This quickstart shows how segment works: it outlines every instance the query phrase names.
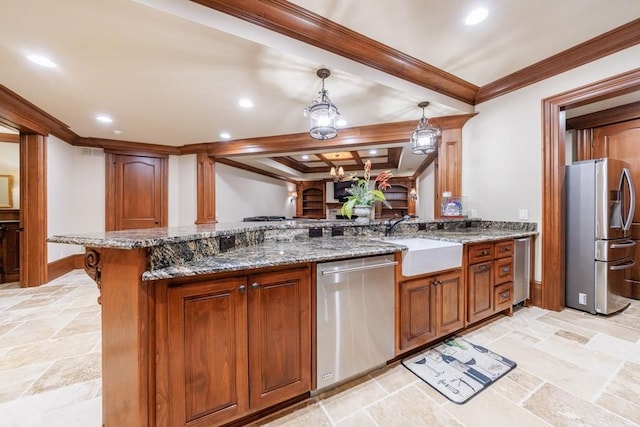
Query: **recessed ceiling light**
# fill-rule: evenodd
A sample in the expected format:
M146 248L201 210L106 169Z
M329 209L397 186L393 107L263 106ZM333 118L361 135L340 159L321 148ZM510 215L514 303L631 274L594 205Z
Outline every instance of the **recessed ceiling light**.
M466 25L475 25L485 20L489 13L487 9L483 7L478 7L470 12L466 17L464 21Z
M369 154L373 155L377 154L377 150L373 149L372 148L369 152Z
M302 159L304 160L308 160L309 158L309 156L307 155L302 155Z
M54 68L58 65L49 58L41 55L32 54L27 56L28 59L33 62L44 67L50 68Z
M117 129L114 129L113 132L114 134L118 135L122 134L122 131Z
M340 118L340 119L336 121L336 125L339 126L345 126L349 123L343 118Z
M243 108L252 108L254 104L253 103L250 99L244 98L243 98L239 100L238 105L242 107Z
M97 120L103 123L112 123L113 121L114 120L110 117L106 115L102 115L102 114L96 116L96 120Z
M219 134L220 138L225 139L229 139L231 138L231 134L228 132L222 132Z

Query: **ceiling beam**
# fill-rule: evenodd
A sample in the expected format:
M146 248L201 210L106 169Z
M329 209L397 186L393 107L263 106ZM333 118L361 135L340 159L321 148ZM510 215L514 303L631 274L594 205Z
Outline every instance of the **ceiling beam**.
M276 32L338 55L466 103L473 104L479 88L475 85L422 61L365 36L319 15L284 0L191 0L194 2Z
M216 158L216 163L220 163L232 167L244 170L265 176L288 182L295 184L297 184L300 182L289 178L266 171L238 162L229 159L223 158Z
M319 141L311 138L308 133L303 133L263 137L188 145L181 147L182 154L206 150L210 156L215 157L239 156L248 155L266 155L290 152L328 150L346 151L350 148L354 148L378 144L390 144L407 142L411 133L415 128L417 122L411 121L395 122L342 129L336 138L323 141ZM444 130L448 129L461 128L471 118L478 114L476 113L431 118L430 123Z
M20 139L20 135L19 134L7 133L0 133L0 142L19 143Z

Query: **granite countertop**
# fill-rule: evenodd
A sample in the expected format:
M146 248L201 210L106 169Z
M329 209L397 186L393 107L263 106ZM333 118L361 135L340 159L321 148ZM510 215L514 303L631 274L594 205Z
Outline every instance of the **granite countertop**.
M239 233L265 230L310 228L330 226L354 226L354 221L306 220L286 220L283 221L247 222L194 225L183 226L102 232L62 235L56 235L49 237L47 241L53 243L74 244L88 247L130 249L151 247L174 243L185 242ZM385 223L383 221L377 221L367 224L367 226Z
M423 238L448 241L464 244L495 241L506 239L532 236L538 233L517 230L470 229L466 231L431 231L420 234L398 234L391 237L370 236L354 237L327 237L296 241L267 241L261 244L239 248L195 261L149 271L143 274L142 280L156 280L232 271L239 271L273 266L312 262L321 262L354 257L388 254L408 249L405 245L393 243L393 238Z
M232 271L237 271L267 267L312 262L332 261L339 259L367 256L390 254L407 248L404 246L364 237L327 237L306 240L281 242L273 241L265 242L259 245L249 246L235 249L196 261L145 272L141 280L155 280L199 275Z

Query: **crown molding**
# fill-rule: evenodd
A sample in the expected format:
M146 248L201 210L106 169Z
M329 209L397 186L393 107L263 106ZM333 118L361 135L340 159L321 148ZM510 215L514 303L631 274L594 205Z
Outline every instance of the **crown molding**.
M543 60L515 72L479 88L474 104L478 104L562 73L617 52L636 45L640 43L640 17L630 22Z
M640 101L620 106L597 112L571 118L566 120L566 128L579 130L609 125L626 121L640 118Z
M67 125L46 112L9 89L5 85L0 85L0 123L19 130L24 133L37 133L43 135L47 135L51 134L72 145L78 137Z

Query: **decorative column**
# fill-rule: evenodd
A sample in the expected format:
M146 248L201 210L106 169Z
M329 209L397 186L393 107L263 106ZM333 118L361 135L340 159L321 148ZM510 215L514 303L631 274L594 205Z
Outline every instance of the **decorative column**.
M208 155L207 152L198 152L197 155L197 208L197 214L195 224L206 224L217 223L215 211L215 160Z

